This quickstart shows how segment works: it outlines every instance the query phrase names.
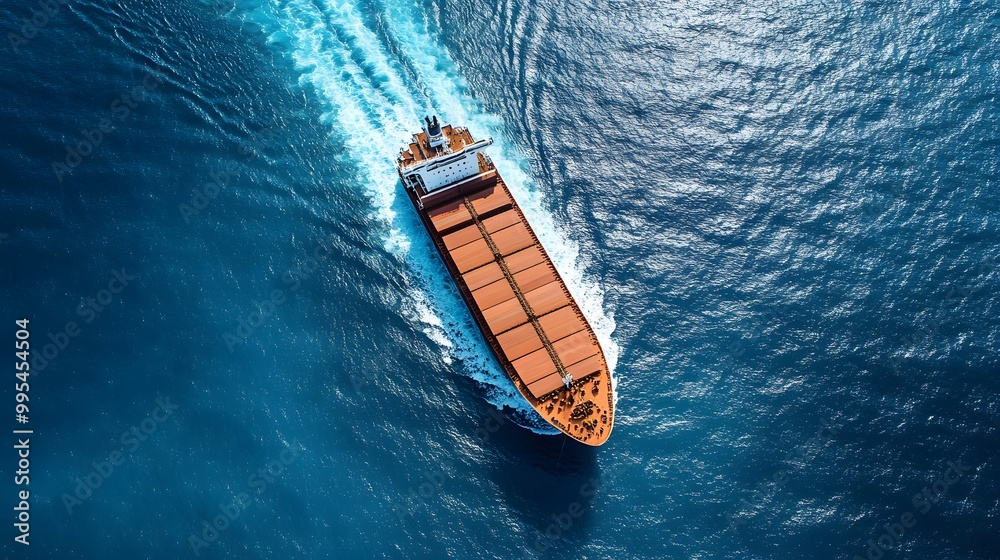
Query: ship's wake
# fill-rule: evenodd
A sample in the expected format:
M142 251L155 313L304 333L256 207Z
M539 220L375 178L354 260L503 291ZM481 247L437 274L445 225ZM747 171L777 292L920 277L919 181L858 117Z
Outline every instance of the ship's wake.
M231 15L254 22L264 30L270 43L286 52L300 72L299 83L314 90L324 105L324 120L348 152L342 156L346 168L356 170L356 187L370 199L374 214L384 225L384 248L402 261L412 276L404 279L412 289L403 312L412 323L436 344L445 362L461 361L458 370L486 386L488 400L498 407L510 407L525 426L542 433L553 433L548 425L524 402L491 356L431 242L398 181L394 163L399 151L427 114L439 114L445 122L468 127L477 138L492 136L496 142L490 152L493 160L598 335L613 375L619 349L611 336L616 324L604 311L602 290L582 274L576 245L556 227L527 171L527 161L501 133L501 119L478 110L478 103L465 93L465 84L438 38L434 27L413 4L379 0L370 0L361 6L344 0L288 1L240 6Z

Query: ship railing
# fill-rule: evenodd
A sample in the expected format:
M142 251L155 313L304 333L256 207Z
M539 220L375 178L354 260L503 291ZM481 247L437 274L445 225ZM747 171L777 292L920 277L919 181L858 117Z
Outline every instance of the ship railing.
M496 171L488 171L490 172L477 174L447 186L436 189L427 193L419 198L421 208L430 208L450 201L455 199L469 191L481 188L481 181L496 180Z
M479 172L484 173L495 168L494 164L489 156L481 152L477 153L479 166Z

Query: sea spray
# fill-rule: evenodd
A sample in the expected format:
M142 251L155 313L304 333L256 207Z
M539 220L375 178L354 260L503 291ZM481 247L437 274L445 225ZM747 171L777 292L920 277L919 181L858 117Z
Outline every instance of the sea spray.
M452 124L468 127L477 137L494 137L495 143L490 155L596 332L613 375L619 348L611 337L615 327L613 318L603 312L603 294L595 282L584 277L578 246L556 226L528 172L527 160L515 145L502 136L502 120L480 110L477 102L465 93L465 84L435 33L413 7L390 2L379 4L381 23L377 32L353 4L330 0L322 10L314 3L295 0L277 5L255 6L241 16L262 26L270 44L286 52L301 73L299 83L316 91L324 107L323 121L333 129L333 137L347 149L340 159L355 171L356 185L371 200L372 216L384 224L383 249L405 263L414 276L403 278L411 293L401 313L437 345L446 364L456 358L464 363L463 372L488 387L487 397L495 406L512 408L519 420L540 432L553 433L519 395L490 354L434 248L404 194L395 171L395 159L424 114L436 113Z

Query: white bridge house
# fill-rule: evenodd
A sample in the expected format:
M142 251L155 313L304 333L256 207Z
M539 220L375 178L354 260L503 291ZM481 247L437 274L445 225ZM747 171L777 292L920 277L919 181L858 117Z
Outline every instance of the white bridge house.
M399 163L400 175L406 188L415 189L424 195L477 176L493 167L487 155L479 153L494 142L491 138L468 143L471 138L463 128L442 127L436 116L432 119L425 117L426 126L420 134L414 136L414 142L410 145L412 157L404 160L401 155ZM426 143L421 140L420 135L426 135Z

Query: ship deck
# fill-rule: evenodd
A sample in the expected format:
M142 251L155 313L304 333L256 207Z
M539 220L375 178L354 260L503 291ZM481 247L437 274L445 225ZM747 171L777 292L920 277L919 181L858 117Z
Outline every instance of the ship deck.
M415 142L411 142L403 153L403 158L399 162L404 169L443 154L440 148L430 148L426 132L420 132L415 135ZM466 146L475 143L473 138L468 130L463 128L456 128L451 125L444 125L441 132L446 138L451 151L458 152Z
M442 192L422 193L410 190L428 228L489 344L519 391L545 419L573 438L590 445L601 445L608 437L613 427L614 401L611 379L606 361L596 336L501 177L492 168L472 180ZM568 374L573 377L568 389L562 380Z

